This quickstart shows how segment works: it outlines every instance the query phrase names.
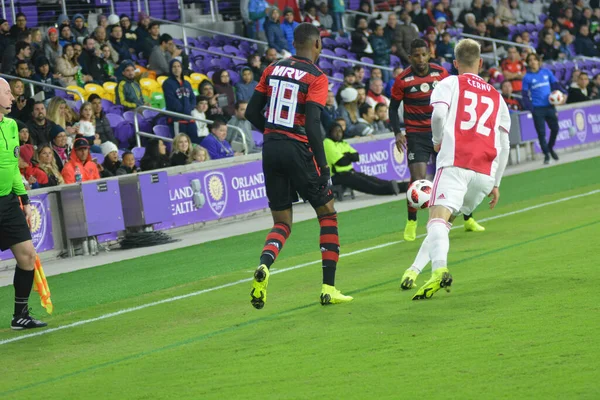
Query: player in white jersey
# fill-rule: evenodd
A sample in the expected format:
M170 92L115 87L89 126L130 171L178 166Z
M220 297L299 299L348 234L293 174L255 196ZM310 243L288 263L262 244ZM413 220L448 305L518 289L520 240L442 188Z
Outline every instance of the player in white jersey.
M471 39L463 39L456 45L454 66L459 70L459 76L450 76L438 83L432 93L430 102L433 107L432 122L433 144L438 153L436 174L431 195L427 235L417 256L428 257L432 262L432 277L413 295L413 300L431 298L441 287L449 291L452 279L447 266L447 257L449 249L449 231L453 220L459 213L471 214L487 195L491 197L490 208L494 208L499 199L499 185L509 157L510 145L508 135L511 123L508 109L499 92L477 75L482 63L479 44Z

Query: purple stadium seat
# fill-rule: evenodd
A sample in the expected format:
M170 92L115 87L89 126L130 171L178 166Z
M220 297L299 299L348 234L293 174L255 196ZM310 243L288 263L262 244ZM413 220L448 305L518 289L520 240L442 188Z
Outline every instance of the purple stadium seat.
M231 85L234 85L241 81L240 75L236 72L232 70L229 69L227 70L230 76L230 81Z
M131 17L132 13L132 3L134 2L128 1L115 1L114 4L115 14L118 15L125 14ZM137 9L137 4L136 7Z
M121 105L114 105L110 106L106 112L109 113L113 114L122 115L125 111L125 107Z
M163 2L160 0L150 0L148 1L149 11L149 15L152 17L160 19L164 19L165 18L164 7Z
M237 55L239 52L238 48L235 47L231 45L227 45L223 46L223 52L227 54L233 55Z
M323 49L322 51L322 55L326 55L335 56L335 53L332 51L328 49Z
M390 66L393 68L400 66L402 66L402 64L400 58L394 55L390 55Z
M375 64L372 58L367 57L363 57L359 60L364 63Z
M124 120L133 123L135 118L135 112L133 111L126 111L123 115ZM140 120L141 120L141 118L137 119Z
M98 164L102 164L103 163L105 158L102 154L103 153L95 153L92 155L92 159L95 159Z
M132 152L136 161L139 161L144 156L145 152L145 148L143 147L134 147L132 150Z
M348 53L348 52L345 48L339 47L338 47L334 49L334 51L335 55L339 57L346 57Z
M218 60L218 64L219 68L224 69L228 69L233 67L233 64L230 58L222 57L224 58L222 58Z
M168 138L172 138L171 132L169 126L165 125L157 125L153 127L153 133L158 136L161 137ZM171 148L171 142L163 141L169 152L170 152Z
M333 78L342 79L343 81L344 77L344 74L339 72L337 72L333 74Z
M114 103L113 103L109 100L105 99L101 99L101 102L103 110L108 113L107 109L108 111L113 105L114 107Z
M333 60L333 63L334 67L340 70L343 70L344 68L351 67L351 65L352 64L337 60Z
M335 49L338 44L336 41L330 38L325 37L322 41L323 47L333 49Z
M95 0L94 3L95 7L98 8L106 8L110 6L110 1L108 0ZM115 11L117 10L116 5L115 3Z
M209 77L208 78L212 80L212 78L214 74L215 71L213 70L210 71L205 74Z
M134 125L131 123L123 120L122 122L117 125L114 129L115 138L119 141L119 148L130 148L134 140L135 136L135 132Z
M450 71L452 67L452 64L449 62L443 62L442 65L446 71Z
M33 26L34 27L38 25L38 13L37 8L35 4L27 6L22 5L20 8L21 12L26 15L28 27L29 26Z
M142 114L145 120L152 121L159 113L155 111L151 110L143 110Z
M236 67L242 65L246 65L247 63L247 61L245 60L233 59L233 62Z
M166 12L165 15L165 19L172 21L176 21L180 19L180 12L178 2L177 0L166 0L165 4L165 8Z
M122 157L125 152L124 150L120 149L118 151L118 155L119 159L122 159Z
M115 129L118 125L126 121L125 120L122 115L116 114L111 114L107 113L106 116L108 120L111 127L111 128Z
M139 131L147 133L152 133L152 128L153 124L151 122L138 117Z
M263 145L264 139L264 134L259 131L252 131L252 136L254 141L256 145L257 146L261 147Z

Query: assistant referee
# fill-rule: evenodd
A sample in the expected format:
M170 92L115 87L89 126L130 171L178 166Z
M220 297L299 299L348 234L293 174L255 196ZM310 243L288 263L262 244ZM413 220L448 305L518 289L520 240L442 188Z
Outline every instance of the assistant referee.
M11 325L12 330L20 330L47 326L47 324L30 317L28 302L34 279L34 267L36 255L29 227L31 212L29 201L18 166L19 160L19 135L16 121L5 116L11 111L13 97L8 82L0 77L0 250L11 250L17 262L14 278L15 298L14 313Z

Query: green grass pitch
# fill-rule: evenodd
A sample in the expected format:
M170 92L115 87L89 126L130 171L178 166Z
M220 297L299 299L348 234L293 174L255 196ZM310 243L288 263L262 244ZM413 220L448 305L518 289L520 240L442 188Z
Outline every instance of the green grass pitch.
M600 399L600 295L597 287L600 261L600 157L504 178L499 206L493 212L481 205L475 218L502 217L484 222L485 233L466 233L461 229L452 230L449 263L454 279L451 294L440 291L429 301L412 302L410 292L399 291L400 276L413 260L422 239L412 243L401 242L367 251L360 250L400 240L407 213L404 200L339 214L342 253L354 253L340 258L336 287L355 297L354 303L324 307L319 304L321 269L317 263L271 275L267 305L262 311L250 307L250 282L239 284L10 343L1 342L27 333L10 332L13 287L0 287L0 399L40 398L51 399L366 399L435 398L478 399ZM31 294L35 313L53 328L252 277L264 239L264 231L48 278L56 314L45 316L36 293ZM315 220L297 223L273 271L319 260L318 225ZM512 214L508 213L582 194L587 195ZM419 234L424 233L426 213L420 213ZM421 285L431 274L428 267L417 281Z

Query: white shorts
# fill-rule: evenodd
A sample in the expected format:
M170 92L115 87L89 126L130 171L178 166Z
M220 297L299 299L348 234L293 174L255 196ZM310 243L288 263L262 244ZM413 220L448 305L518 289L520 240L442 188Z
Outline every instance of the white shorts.
M443 206L447 208L455 215L462 213L466 215L471 214L474 210L492 190L494 186L494 180L491 176L483 174L470 170L458 167L444 167L437 170L434 180L430 203L430 206Z

